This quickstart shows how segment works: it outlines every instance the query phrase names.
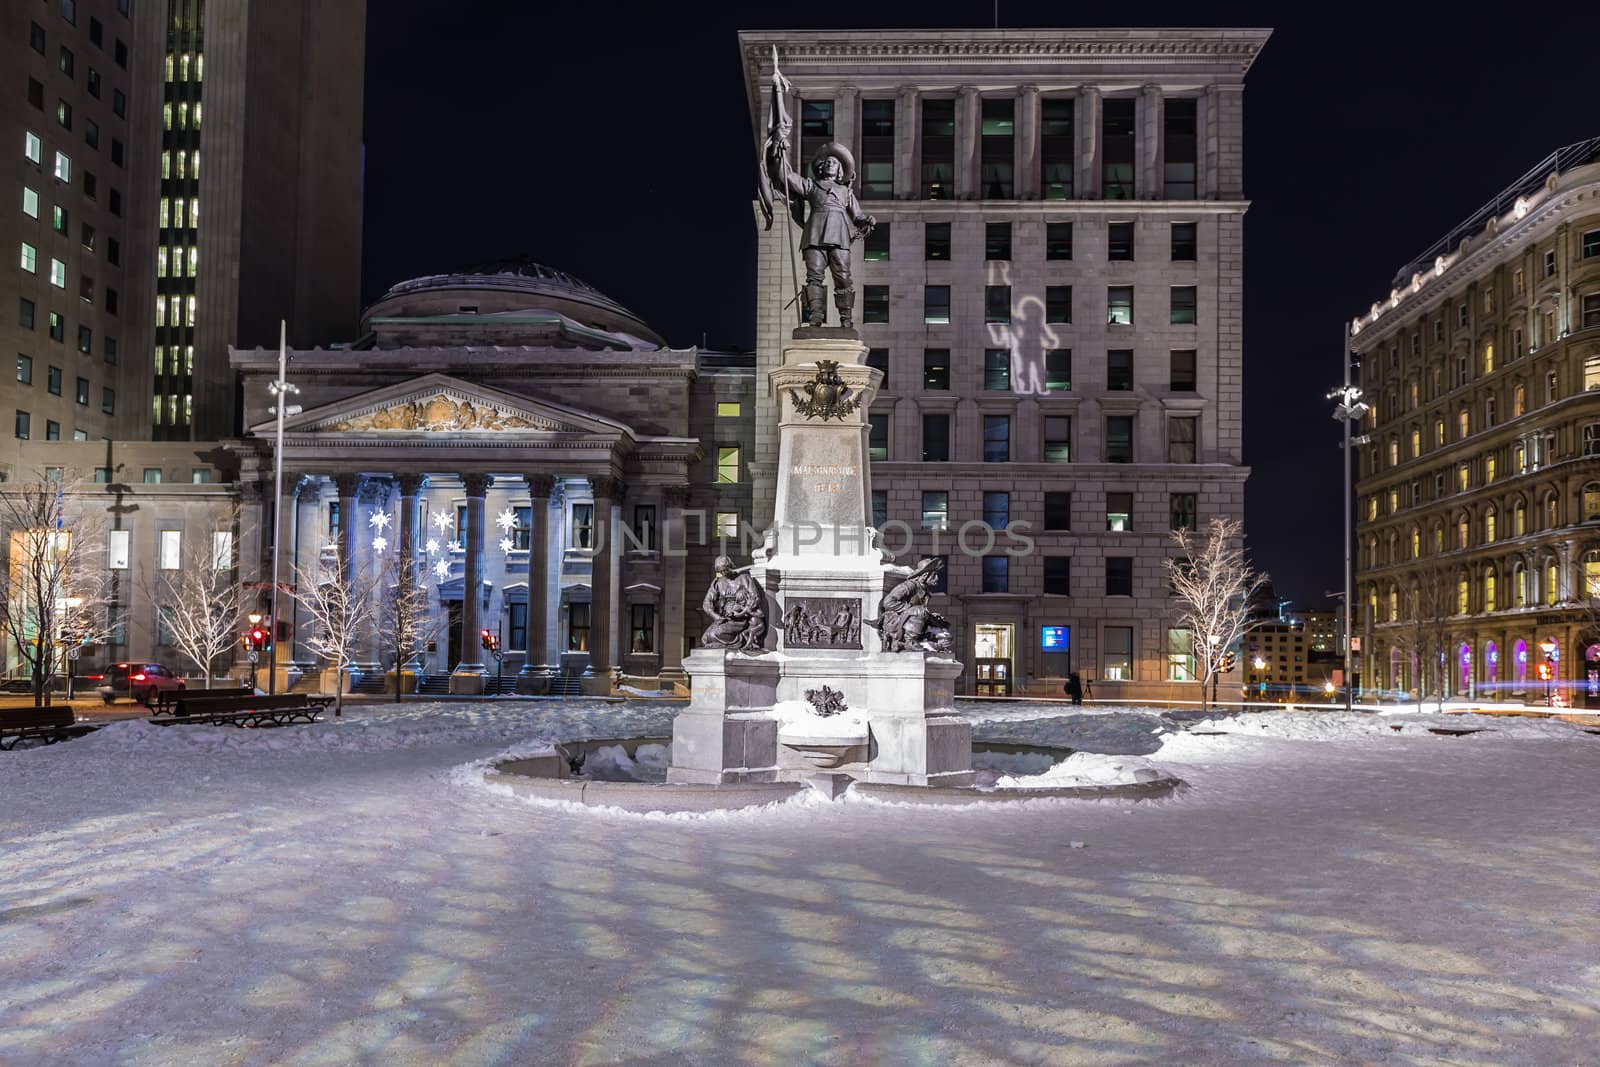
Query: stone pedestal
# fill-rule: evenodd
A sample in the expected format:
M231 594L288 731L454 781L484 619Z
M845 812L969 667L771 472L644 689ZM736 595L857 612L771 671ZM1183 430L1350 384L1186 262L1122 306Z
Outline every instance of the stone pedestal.
M824 772L891 784L968 786L972 782L970 725L955 714L951 698L962 666L951 658L927 652L885 652L875 627L880 601L910 570L885 564L869 523L871 492L867 456L868 410L882 374L864 365L865 345L836 331L809 331L785 347L782 365L768 374L780 408L780 444L774 522L749 573L767 597L767 633L761 653L701 647L683 661L692 680L690 708L675 719L670 781L717 782L796 780ZM835 714L819 714L809 695L826 687L839 696ZM837 364L835 385L825 385L825 360ZM823 394L844 404L816 406Z

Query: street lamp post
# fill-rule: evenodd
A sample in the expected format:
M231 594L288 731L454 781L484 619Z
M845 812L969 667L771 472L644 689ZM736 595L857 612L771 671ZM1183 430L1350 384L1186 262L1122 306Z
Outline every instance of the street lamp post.
M287 414L298 414L302 409L301 405L287 405L286 396L299 392L298 387L286 382L286 321L280 319L280 347L277 379L267 387L276 400L272 410L276 417L274 455L274 473L272 549L271 637L269 649L269 693L275 693L276 680L277 640L279 613L280 567L281 502L283 463L282 459L284 423ZM252 688L254 688L256 655L252 652Z
M1353 540L1352 424L1367 415L1370 406L1361 401L1362 390L1352 383L1352 366L1350 344L1350 325L1346 323L1343 334L1343 386L1328 393L1328 399L1338 401L1332 416L1343 424L1344 470L1342 488L1344 507L1343 538L1344 542L1343 657L1346 711L1353 709L1351 638L1352 630Z
M1547 638L1539 644L1544 656L1544 673L1546 684L1547 707L1553 706L1552 685L1556 670L1556 653L1558 646L1554 640Z

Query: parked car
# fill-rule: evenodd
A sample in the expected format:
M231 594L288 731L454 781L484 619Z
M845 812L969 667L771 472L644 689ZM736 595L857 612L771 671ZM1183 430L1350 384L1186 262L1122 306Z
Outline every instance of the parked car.
M161 664L145 662L121 662L108 667L100 680L97 691L105 703L111 704L119 697L127 697L147 705L152 704L158 692L185 688L185 680Z

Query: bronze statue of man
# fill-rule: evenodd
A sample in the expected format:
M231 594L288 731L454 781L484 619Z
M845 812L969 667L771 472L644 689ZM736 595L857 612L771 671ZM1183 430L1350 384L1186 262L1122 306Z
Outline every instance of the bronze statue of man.
M835 304L842 328L853 328L854 287L851 277L851 243L865 236L875 225L875 218L863 212L852 187L856 175L853 157L846 146L832 141L820 147L811 163L811 178L796 173L788 161L792 126L784 102L784 94L790 85L777 69L775 47L771 119L763 156L761 202L770 228L773 199L784 199L794 220L802 226L801 250L806 270L804 297L806 322L812 326L822 326L826 323L825 274L832 274Z

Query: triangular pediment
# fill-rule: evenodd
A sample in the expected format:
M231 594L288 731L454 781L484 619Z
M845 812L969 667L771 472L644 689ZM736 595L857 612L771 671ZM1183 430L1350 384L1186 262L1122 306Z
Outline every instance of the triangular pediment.
M436 372L343 399L287 417L285 432L305 433L404 435L409 434L529 434L556 433L633 437L630 427L618 421L561 404L529 398ZM257 435L274 432L276 422L268 421L251 428Z

